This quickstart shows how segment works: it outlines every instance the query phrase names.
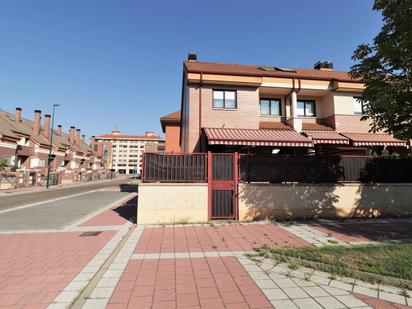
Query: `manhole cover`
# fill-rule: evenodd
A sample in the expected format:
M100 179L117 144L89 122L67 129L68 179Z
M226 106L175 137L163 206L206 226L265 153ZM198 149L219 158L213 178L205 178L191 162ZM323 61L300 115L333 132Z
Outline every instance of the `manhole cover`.
M92 231L88 232L84 232L78 236L83 237L87 237L96 236L100 234L101 233L103 232L100 231Z

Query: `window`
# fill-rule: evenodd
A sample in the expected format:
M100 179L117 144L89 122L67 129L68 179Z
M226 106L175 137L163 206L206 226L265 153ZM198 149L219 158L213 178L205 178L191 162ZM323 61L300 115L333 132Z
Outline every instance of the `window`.
M235 109L237 108L236 97L236 91L232 90L213 90L213 108L218 108Z
M269 115L280 116L281 114L281 103L279 99L261 99L260 102L260 114L263 115Z
M357 115L361 115L365 114L366 110L366 107L364 101L363 103L360 97L353 97L354 107L354 114Z
M315 116L315 101L307 100L298 100L297 103L297 116L302 117L311 117Z

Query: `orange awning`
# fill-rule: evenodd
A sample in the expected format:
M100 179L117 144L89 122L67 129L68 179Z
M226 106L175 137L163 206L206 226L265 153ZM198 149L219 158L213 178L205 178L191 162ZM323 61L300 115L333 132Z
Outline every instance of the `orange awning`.
M406 147L408 143L404 140L400 140L395 138L388 134L361 133L340 133L351 140L354 146L391 146Z
M349 139L345 137L334 131L304 131L305 135L306 135L311 138L312 138L314 144L344 144L348 145L349 143Z
M260 146L296 147L312 147L313 145L312 141L304 136L293 130L247 129L221 128L203 128L208 140L208 143L212 145L237 145Z

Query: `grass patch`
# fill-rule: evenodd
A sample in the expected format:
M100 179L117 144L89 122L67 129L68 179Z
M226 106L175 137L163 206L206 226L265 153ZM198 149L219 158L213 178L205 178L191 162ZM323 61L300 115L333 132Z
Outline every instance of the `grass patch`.
M300 260L304 260L328 265L332 267L334 273L344 276L350 276L368 281L372 280L363 277L353 271L365 272L376 275L402 279L412 281L412 243L386 243L388 244L367 245L347 247L343 246L329 246L318 248L264 248L264 250L268 250L278 256Z

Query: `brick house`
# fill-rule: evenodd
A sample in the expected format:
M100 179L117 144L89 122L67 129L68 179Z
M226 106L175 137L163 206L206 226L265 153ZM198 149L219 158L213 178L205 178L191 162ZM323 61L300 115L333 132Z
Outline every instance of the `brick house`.
M22 109L17 107L14 114L0 110L0 157L8 159L9 165L23 171L27 171L36 172L43 175L46 174L48 157L50 149L51 129L51 115L45 115L43 125L41 122L41 111L35 109L33 121L22 117ZM80 129L77 129L77 136L74 135L75 128L71 127L69 134L62 132L62 126L59 124L53 133L53 138L51 156L51 172L66 171L82 171L90 169L100 169L100 159L90 146L84 140L80 138Z
M180 152L180 132L181 118L181 114L179 110L175 112L167 115L160 118L160 121L163 133L165 133L165 152Z
M318 62L313 69L295 69L271 66L228 64L197 61L196 54L189 54L189 59L183 63L183 84L182 88L180 145L183 152L202 152L209 150L216 152L247 152L296 154L317 153L334 153L347 150L370 150L379 153L385 148L391 151L401 152L406 150L407 143L382 132L370 133L370 121L360 121L365 109L358 99L362 94L364 86L361 81L352 79L347 72L335 71L331 62Z

